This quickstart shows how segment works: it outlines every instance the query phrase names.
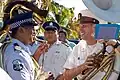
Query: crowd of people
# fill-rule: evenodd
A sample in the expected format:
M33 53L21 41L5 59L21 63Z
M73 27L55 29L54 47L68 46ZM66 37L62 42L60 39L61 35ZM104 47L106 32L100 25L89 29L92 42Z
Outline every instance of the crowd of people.
M99 24L99 21L97 19L87 16L81 16L81 19L79 23L81 39L78 44L73 43L67 40L67 33L57 22L51 21L46 21L41 25L44 30L44 40L39 40L38 38L37 40L35 27L39 25L39 23L34 19L32 11L26 11L20 12L20 10L16 10L19 12L17 14L13 15L13 17L6 21L6 25L3 27L9 27L9 32L11 39L11 41L3 46L1 46L5 48L1 48L2 61L4 72L1 68L0 76L5 78L2 80L70 80L74 79L81 80L89 80L87 79L86 78L88 75L84 77L83 76L88 73L87 72L96 67L98 68L102 65L99 64L104 61L103 60L101 55L97 57L96 55L101 51L101 53L107 53L104 49L106 49L106 46L111 45L113 46L114 50L112 50L111 52L114 51L115 52L114 56L111 56L113 60L112 69L108 75L105 74L107 71L100 69L90 80L103 80L103 76L105 80L119 80L118 77L120 73L120 67L119 63L120 57L120 46L119 41L111 41L105 42L104 40L100 41L101 40L96 40L94 36L95 32L95 28L96 24ZM108 49L108 53L109 52L111 51ZM9 37L8 35L7 38Z

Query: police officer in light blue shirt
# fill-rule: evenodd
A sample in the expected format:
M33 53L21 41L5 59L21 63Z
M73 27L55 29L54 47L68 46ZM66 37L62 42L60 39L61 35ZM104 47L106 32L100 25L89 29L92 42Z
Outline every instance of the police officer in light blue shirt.
M8 21L7 23L10 27L12 39L12 42L8 44L8 45L5 50L4 55L4 68L5 70L10 76L13 80L34 80L34 67L33 62L29 54L31 54L30 50L29 49L26 45L31 44L33 41L34 35L35 37L34 26L36 26L37 25L33 19L33 14L32 16L33 12L29 12L25 13L19 14L13 17L9 20Z

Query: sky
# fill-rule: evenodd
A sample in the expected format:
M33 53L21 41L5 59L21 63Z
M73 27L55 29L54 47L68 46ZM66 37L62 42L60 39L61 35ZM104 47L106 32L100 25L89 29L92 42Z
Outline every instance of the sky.
M75 7L74 13L75 11L75 15L76 17L78 13L82 10L87 9L83 2L81 1L83 0L53 0L56 2L60 4L65 6L66 7L70 7L68 8L73 7Z

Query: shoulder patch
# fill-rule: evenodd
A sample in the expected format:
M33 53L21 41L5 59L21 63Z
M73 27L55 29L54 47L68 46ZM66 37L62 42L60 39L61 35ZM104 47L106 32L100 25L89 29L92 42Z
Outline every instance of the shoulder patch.
M63 44L68 47L71 47L66 43L64 42L60 42Z
M21 60L19 59L17 59L12 62L13 66L13 70L17 71L21 71L23 69L23 65Z

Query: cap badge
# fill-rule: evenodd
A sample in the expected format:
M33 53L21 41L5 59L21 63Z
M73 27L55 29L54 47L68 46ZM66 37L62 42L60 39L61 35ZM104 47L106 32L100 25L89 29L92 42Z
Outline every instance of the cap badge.
M50 24L49 22L49 26L53 26L53 25L52 21Z

